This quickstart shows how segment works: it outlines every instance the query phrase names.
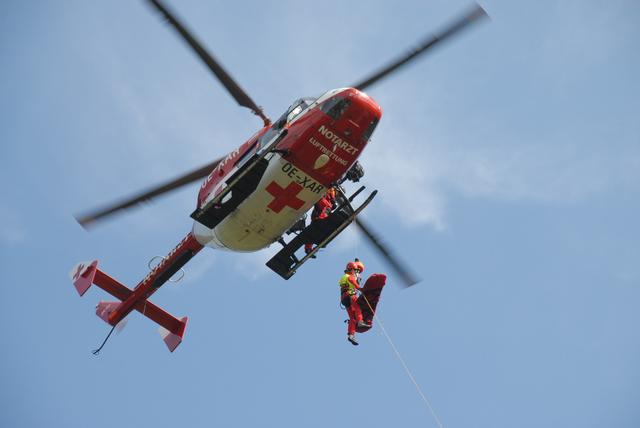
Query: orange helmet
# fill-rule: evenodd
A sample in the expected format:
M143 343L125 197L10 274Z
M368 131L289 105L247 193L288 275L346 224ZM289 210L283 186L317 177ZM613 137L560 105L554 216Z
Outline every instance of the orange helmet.
M349 271L356 270L358 269L358 265L354 262L350 262L346 265L346 269L344 270Z
M362 263L357 257L354 262L354 265L355 263L357 269L361 272L364 272L365 268L363 263Z

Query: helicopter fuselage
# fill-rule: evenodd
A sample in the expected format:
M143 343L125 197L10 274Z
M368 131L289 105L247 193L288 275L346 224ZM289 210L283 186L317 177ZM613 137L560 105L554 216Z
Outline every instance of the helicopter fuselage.
M382 114L381 107L366 94L353 88L343 88L329 91L316 100L302 99L293 104L282 117L272 124L263 128L237 149L227 155L205 179L199 192L197 207L203 207L226 189L230 177L257 155L264 155L264 160L268 163L254 191L216 226L211 229L198 221L194 222L193 233L199 243L205 246L243 252L257 251L275 242L319 200L331 186L344 176L362 153ZM233 190L219 202L223 204ZM275 146L270 145L275 139L280 139Z

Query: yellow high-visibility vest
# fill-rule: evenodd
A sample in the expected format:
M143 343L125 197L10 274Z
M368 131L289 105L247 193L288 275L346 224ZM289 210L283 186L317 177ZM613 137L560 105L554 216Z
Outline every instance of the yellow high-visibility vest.
M346 273L340 278L339 283L340 286L343 291L346 287L346 291L350 294L355 294L356 290L355 291L355 286L349 281L349 277L353 274Z

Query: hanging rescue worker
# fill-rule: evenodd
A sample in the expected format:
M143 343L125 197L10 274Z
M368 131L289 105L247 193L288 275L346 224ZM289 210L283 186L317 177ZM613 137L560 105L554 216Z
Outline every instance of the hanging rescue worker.
M364 266L360 261L356 259L357 261L348 263L346 267L344 275L340 278L339 283L341 290L341 303L345 308L349 316L348 325L348 333L347 340L354 345L359 345L355 338L356 327L370 327L372 326L364 322L362 312L358 303L357 291L361 289L358 279L359 274L364 270Z
M311 216L311 222L312 224L317 221L326 219L329 215L336 205L336 190L332 187L327 190L325 195L315 204ZM304 249L306 254L309 254L313 249L313 243L306 243ZM315 255L311 257L315 259Z

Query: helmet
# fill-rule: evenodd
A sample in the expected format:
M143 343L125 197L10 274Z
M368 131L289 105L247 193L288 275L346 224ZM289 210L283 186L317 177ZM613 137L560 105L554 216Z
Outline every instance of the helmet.
M365 268L363 263L358 259L356 257L354 264L355 264L357 269L361 272L364 272Z
M349 271L356 270L358 269L358 265L354 262L350 262L346 265L346 269L344 270Z

